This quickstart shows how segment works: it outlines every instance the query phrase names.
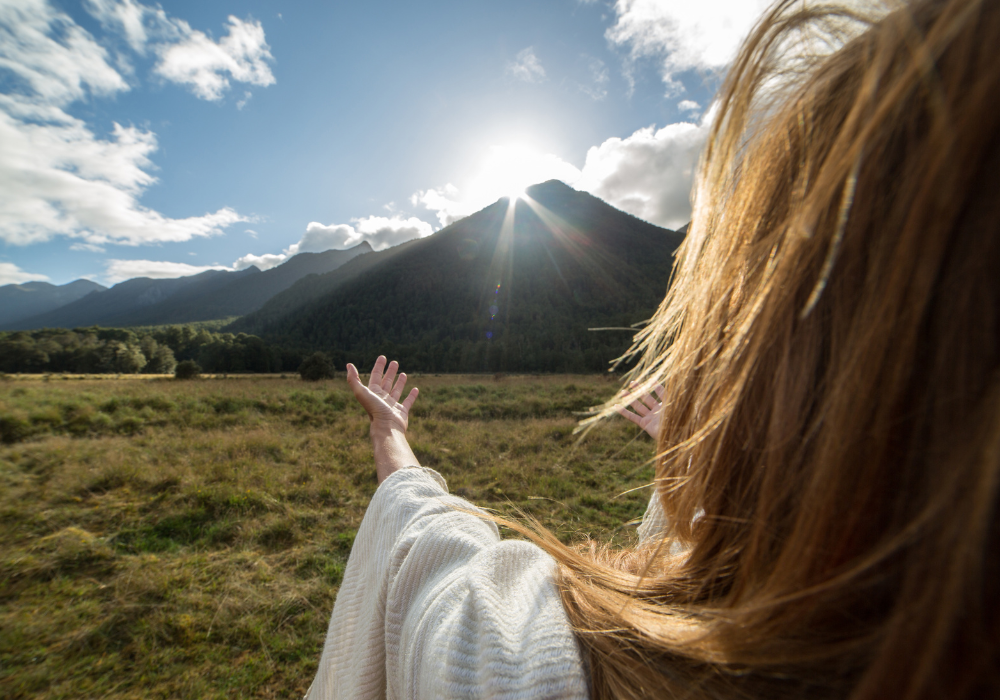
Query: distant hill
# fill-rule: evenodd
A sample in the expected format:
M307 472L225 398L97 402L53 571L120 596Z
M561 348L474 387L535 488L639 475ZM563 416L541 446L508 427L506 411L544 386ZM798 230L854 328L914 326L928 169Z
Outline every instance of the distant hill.
M95 292L67 305L47 313L30 317L11 325L17 329L26 330L45 328L72 328L86 326L120 327L130 325L140 325L135 319L143 316L136 312L156 305L182 291L186 290L203 297L211 294L238 278L262 274L258 268L252 267L238 272L211 270L192 276L169 279L133 278L115 285L105 291ZM153 325L142 320L142 325Z
M388 259L404 253L419 241L414 240L377 252L368 253L354 258L335 270L322 274L314 274L303 277L286 290L274 296L258 310L246 315L227 326L226 331L258 335L268 327L287 318L294 312L324 297L342 285L360 276Z
M135 278L121 283L99 294L82 298L72 303L46 313L25 317L0 327L26 330L50 327L72 328L95 325L110 327L145 326L188 323L243 315L255 310L276 294L286 289L304 276L333 270L356 257L372 250L366 242L347 250L332 250L321 253L300 253L277 267L262 272L254 266L238 272L210 270L197 275L172 279Z
M106 287L86 279L81 279L67 284L58 286L43 282L29 282L21 284L12 284L0 286L0 328L17 321L50 311L75 301L95 291L104 291Z
M590 332L593 327L627 327L650 317L665 294L676 250L684 235L649 224L555 180L528 188L529 201L519 200L512 210L506 198L430 236L389 250L362 256L332 273L304 279L228 329L255 332L268 341L301 350L322 350L331 354L339 367L349 360L367 368L381 351L401 361L410 371L596 371L628 348L633 333L620 331Z

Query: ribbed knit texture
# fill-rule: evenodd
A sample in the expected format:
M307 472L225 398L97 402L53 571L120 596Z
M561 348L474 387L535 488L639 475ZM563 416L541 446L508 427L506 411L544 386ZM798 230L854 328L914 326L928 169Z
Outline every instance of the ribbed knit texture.
M515 540L501 541L496 526L470 513L482 512L466 501L448 494L444 479L433 470L417 467L396 471L379 486L360 525L335 604L318 672L307 696L310 700L349 698L588 698L587 681L581 654L555 585L555 560L532 543Z

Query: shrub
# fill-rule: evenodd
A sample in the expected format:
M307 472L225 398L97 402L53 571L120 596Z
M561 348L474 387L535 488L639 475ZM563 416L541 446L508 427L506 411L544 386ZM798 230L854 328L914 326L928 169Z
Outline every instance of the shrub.
M186 360L177 364L174 373L176 379L192 379L200 376L202 369L194 360Z
M317 381L323 379L334 378L334 365L328 356L321 352L317 352L304 360L300 366L298 371L302 379L308 381Z

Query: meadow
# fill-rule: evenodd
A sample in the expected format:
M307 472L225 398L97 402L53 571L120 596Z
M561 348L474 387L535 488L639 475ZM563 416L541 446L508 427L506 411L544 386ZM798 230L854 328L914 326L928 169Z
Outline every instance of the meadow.
M6 698L143 698L300 697L313 679L332 607L357 528L376 486L365 417L341 378L309 384L296 378L251 376L178 381L167 378L74 378L0 377L0 685ZM611 376L498 376L416 375L410 382L421 389L408 432L418 460L444 475L452 491L503 515L531 514L569 543L592 537L621 545L632 541L648 495L652 441L624 419L609 420L582 439L572 433L581 412L613 395L620 384Z

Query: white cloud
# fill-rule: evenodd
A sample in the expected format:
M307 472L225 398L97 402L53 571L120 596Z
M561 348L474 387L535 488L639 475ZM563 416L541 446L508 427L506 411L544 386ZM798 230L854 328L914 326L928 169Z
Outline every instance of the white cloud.
M676 123L657 130L652 126L640 129L625 139L611 138L600 145L589 149L581 177L575 185L619 208L649 222L674 229L688 222L691 214L690 195L697 160L708 133L708 119L699 124Z
M22 0L0 2L0 70L15 75L17 80L6 80L13 94L4 95L5 103L24 102L23 109L43 105L61 106L85 96L88 90L93 94L106 95L129 89L121 75L107 63L107 52L82 28L67 15L54 9L44 0Z
M86 243L75 243L70 246L70 250L75 251L83 252L104 253L106 248L97 245Z
M323 252L333 249L348 249L367 241L373 250L382 250L415 238L425 237L433 233L432 225L416 217L403 218L397 214L390 217L371 216L352 220L351 224L333 224L325 225L318 222L310 222L300 240L286 248L282 253L261 255L249 254L242 256L233 263L232 269L239 270L255 265L262 270L271 269L299 253L312 252Z
M108 284L115 284L122 281L138 277L146 277L158 279L174 278L198 274L210 270L224 270L229 269L221 265L197 266L181 263L162 261L110 259L106 261L104 278Z
M177 21L185 38L176 43L159 45L156 50L160 58L154 70L160 75L171 81L189 85L196 96L207 100L218 101L230 86L229 79L260 86L267 86L276 82L267 62L273 60L261 23L257 21L243 20L231 15L228 19L228 33L217 42L200 31L191 29L186 22Z
M252 238L257 239L259 235L258 232L252 229L246 229L245 232L248 235Z
M266 254L259 256L252 254L248 254L241 257L234 262L232 266L234 270L240 270L255 266L263 271L274 267L285 261L289 256L282 254Z
M353 247L365 241L375 250L381 250L415 238L425 237L434 232L431 225L415 217L405 219L400 216L386 217L370 216L363 219L353 219L352 224L334 224L326 225L316 222L309 223L305 233L300 241L286 249L285 253L289 256L302 252L321 252L331 249L345 249Z
M541 82L545 79L546 75L544 68L534 52L533 47L528 47L518 53L515 60L508 63L506 69L506 73L510 76L516 79L531 83Z
M243 98L236 102L236 106L238 110L242 110L248 103L252 97L252 93L249 91L245 91Z
M681 100L677 106L679 111L686 112L698 112L701 108L700 104L692 100Z
M30 281L45 281L50 278L44 275L25 272L19 268L16 264L8 262L0 262L0 285L15 284L19 284Z
M63 107L88 95L107 95L130 89L110 62L106 50L68 16L42 0L24 0L16 3L0 1L0 70L8 74L8 93L0 95L0 242L23 246L65 235L95 246L111 243L137 245L215 235L230 224L248 219L228 208L184 219L171 219L138 203L143 191L156 181L150 156L158 148L155 133L115 123L110 134L100 137L83 121L69 115ZM129 42L140 43L150 25L136 21L136 3L115 4L104 0L95 0L87 6L95 13L115 13ZM163 11L144 8L142 12L158 18Z
M85 0L83 7L107 29L120 32L134 51L141 54L145 53L147 41L151 34L155 36L176 36L177 28L162 9L148 7L132 0Z
M701 0L697 2L663 2L659 0L618 0L615 4L616 23L605 32L608 40L614 44L628 48L631 62L646 57L659 61L662 77L670 92L681 89L675 75L688 70L710 70L723 68L732 60L739 45L770 3L769 0Z

